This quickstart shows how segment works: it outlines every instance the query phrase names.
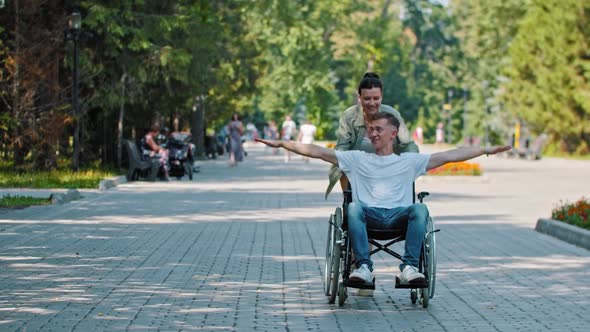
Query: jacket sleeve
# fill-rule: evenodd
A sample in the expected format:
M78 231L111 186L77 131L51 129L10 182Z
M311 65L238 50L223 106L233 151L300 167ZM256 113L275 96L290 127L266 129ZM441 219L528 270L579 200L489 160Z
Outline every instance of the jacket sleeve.
M354 133L353 122L349 116L347 109L341 116L339 122L339 126L336 132L337 140L334 150L352 150L354 143ZM333 188L339 181L343 173L338 167L332 165L329 172L329 183L325 195L326 200Z
M349 120L344 113L340 118L339 122L339 126L336 132L337 141L334 150L350 150L353 144L353 130L352 125Z

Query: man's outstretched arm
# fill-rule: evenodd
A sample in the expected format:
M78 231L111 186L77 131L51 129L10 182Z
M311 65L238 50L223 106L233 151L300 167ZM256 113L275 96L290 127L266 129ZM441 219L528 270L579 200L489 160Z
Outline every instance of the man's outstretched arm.
M325 148L312 144L307 144L299 143L291 141L269 140L259 139L257 137L256 141L260 142L274 148L283 148L300 155L312 158L319 159L323 160L332 164L338 166L338 161L335 153L333 149L329 149Z
M468 160L485 154L487 155L494 154L505 151L510 150L512 146L494 146L488 148L472 147L460 148L437 153L432 154L427 165L427 170L435 168L450 162L455 162Z

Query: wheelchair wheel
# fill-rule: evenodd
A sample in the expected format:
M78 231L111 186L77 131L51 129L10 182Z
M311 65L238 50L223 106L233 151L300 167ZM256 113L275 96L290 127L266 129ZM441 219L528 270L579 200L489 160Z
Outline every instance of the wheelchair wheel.
M436 275L436 260L435 239L435 235L433 223L430 217L427 224L427 234L425 239L423 248L424 254L424 272L429 284L429 288L424 288L420 290L420 296L423 307L426 308L428 305L429 301L434 295Z
M414 288L412 289L411 290L410 296L412 305L413 304L416 304L418 296L417 295L417 289Z
M325 261L324 272L324 287L325 295L328 296L330 295L331 284L332 270L331 272L332 262L333 236L334 228L333 220L335 216L332 214L329 219L329 227L327 236L326 247Z
M427 226L428 234L425 242L428 246L427 255L426 259L428 270L429 291L428 295L432 299L435 293L436 275L436 264L437 260L436 251L436 233L434 228L434 224L431 218L429 218Z
M340 228L342 225L342 213L340 208L337 208L335 213L333 216L333 221L334 225L332 233L331 248L331 259L330 257L331 265L330 290L328 303L332 304L334 303L337 295L338 289L340 272L341 268L341 246L342 234Z

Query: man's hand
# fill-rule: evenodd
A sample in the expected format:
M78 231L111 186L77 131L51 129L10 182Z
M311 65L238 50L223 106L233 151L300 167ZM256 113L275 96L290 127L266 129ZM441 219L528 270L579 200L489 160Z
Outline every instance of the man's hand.
M468 160L485 154L486 155L494 154L505 151L509 150L513 147L509 146L495 146L483 149L479 147L474 147L460 148L437 153L432 154L427 165L427 170L435 168L450 162L456 162Z
M255 141L262 143L270 147L274 148L278 148L282 147L280 145L281 141L277 140L269 140L257 138L256 137Z
M488 148L484 148L484 149L483 153L487 155L491 155L506 151L510 150L512 147L508 145L509 146L493 146Z

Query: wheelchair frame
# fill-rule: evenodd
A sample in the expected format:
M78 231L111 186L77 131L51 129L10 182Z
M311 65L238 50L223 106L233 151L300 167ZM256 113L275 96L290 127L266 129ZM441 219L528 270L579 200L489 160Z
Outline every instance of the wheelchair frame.
M348 280L353 265L351 244L347 232L347 222L346 213L348 205L352 200L352 193L350 189L344 192L344 200L342 208L337 207L334 214L330 215L326 251L324 274L324 290L330 304L334 303L337 296L339 306L343 306L347 298L347 288L375 289L374 279L372 283L353 283ZM419 284L402 283L397 275L395 288L409 288L411 301L414 305L419 297L423 308L427 308L430 299L434 296L436 276L436 248L435 233L440 230L434 228L434 224L430 216L419 260L419 271L425 275L424 283ZM369 256L382 251L400 260L402 256L388 247L405 239L405 230L379 230L367 229L369 243L376 247L370 252ZM417 196L421 204L423 200L429 192L420 192ZM377 241L387 241L384 245ZM338 281L341 274L343 281ZM415 196L412 201L415 202Z

